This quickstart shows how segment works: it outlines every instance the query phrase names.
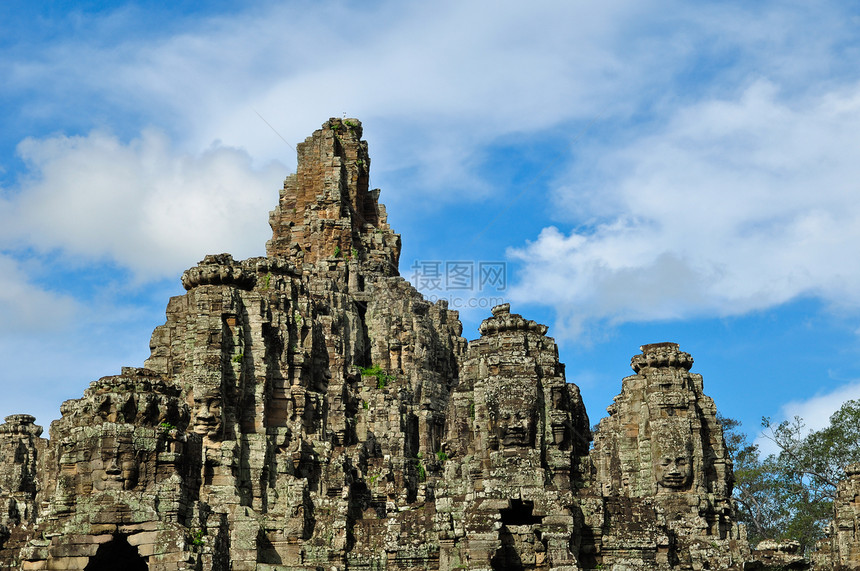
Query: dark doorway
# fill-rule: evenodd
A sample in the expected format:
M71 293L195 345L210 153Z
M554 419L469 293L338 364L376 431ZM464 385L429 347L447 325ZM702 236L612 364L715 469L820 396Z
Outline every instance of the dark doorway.
M95 554L83 571L114 571L118 570L129 571L147 571L148 567L145 560L139 554L136 548L130 545L125 536L117 536L112 540L100 546Z
M500 510L501 520L504 525L528 525L541 524L543 517L533 515L534 502L529 500L511 499L509 508Z

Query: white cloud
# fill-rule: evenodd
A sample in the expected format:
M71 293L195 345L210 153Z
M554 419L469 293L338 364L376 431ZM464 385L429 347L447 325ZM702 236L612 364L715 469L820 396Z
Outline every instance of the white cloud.
M4 330L0 347L0 360L5 364L0 379L0 419L10 414L22 413L33 414L46 429L51 420L60 417L60 403L71 398L78 398L89 383L105 375L118 374L123 366L141 366L149 353L147 341L154 325L163 322L163 307L153 310L138 306L130 308L128 303L118 306L98 301L94 305L78 306L71 320L60 314L47 314L51 306L37 299L39 309L44 315L27 329ZM0 302L0 315L9 316L8 308Z
M370 129L375 165L387 170L418 168L417 187L443 199L462 198L462 187L479 194L488 190L470 170L481 146L568 120L593 117L624 81L632 85L642 80L635 66L609 47L621 21L634 17L635 8L626 15L623 4L597 10L550 3L496 5L455 3L429 6L390 4L365 10L336 10L331 17L295 19L289 8L273 8L260 18L226 22L194 34L173 39L149 52L148 60L125 64L123 85L148 85L151 76L166 88L156 99L167 108L176 108L197 146L215 138L245 147L255 157L284 157L284 145L255 114L259 111L291 144L301 139L328 117L345 114L361 118ZM271 68L248 78L252 90L243 82L224 84L222 78L240 75L249 62L258 70L264 60Z
M21 335L36 332L46 333L64 330L69 326L79 309L77 303L69 297L55 293L28 278L28 273L16 260L0 254L0 314L3 318L3 326L0 330L0 336L10 348Z
M105 259L132 269L140 278L157 278L180 270L209 252L228 251L239 257L260 253L269 232L264 214L276 205L276 192L288 170L270 162L284 157L292 165L293 153L258 115L258 111L290 144L307 135L329 116L345 113L364 119L376 166L405 173L411 191L428 191L434 200L461 200L491 191L474 166L487 144L573 120L593 117L622 85L628 92L647 79L637 62L614 44L642 10L625 1L598 9L542 2L529 4L447 4L427 6L386 3L353 9L333 4L330 10L307 10L273 4L226 17L202 18L180 34L122 35L112 28L112 49L105 49L105 39L84 36L36 50L30 58L1 63L10 78L6 90L31 94L21 112L26 116L91 116L94 124L110 123L112 131L96 130L84 135L28 138L17 147L30 171L0 214L0 240L45 251L57 250L86 260ZM161 126L143 130L133 123L116 124L111 114ZM385 200L411 200L404 193L390 193ZM128 10L116 14L119 25L130 18Z
M860 381L855 381L828 393L820 394L804 400L793 400L783 405L777 418L771 419L774 424L778 424L784 420L792 420L796 417L801 417L808 432L820 430L828 426L832 415L848 400L860 399ZM761 435L754 440L763 456L770 454L778 453L778 449L772 441Z
M28 139L19 144L19 153L29 166L29 176L0 212L0 234L6 241L23 243L47 251L59 249L71 256L112 261L133 270L140 279L152 279L172 274L194 264L206 254L228 251L240 258L263 254L263 245L272 232L261 214L276 206L278 190L288 169L275 163L256 169L245 151L216 145L196 155L178 153L161 132L149 130L127 144L102 131L76 137L56 136L45 139Z
M860 253L860 152L855 135L860 127L860 84L797 100L785 100L771 83L758 80L734 99L708 100L680 109L663 129L601 159L598 177L564 188L558 196L573 217L593 210L589 205L604 200L601 221L566 234L550 226L534 242L509 252L525 264L520 283L512 292L513 300L555 304L568 333L575 334L589 321L604 320L615 322L740 314L777 305L803 295L819 296L833 304L860 307L860 267L853 263Z
M21 114L92 114L94 124L114 122L110 114L161 127L144 133L135 122L112 126L121 139L99 130L85 136L30 139L19 148L33 170L1 220L14 226L16 239L44 250L59 249L78 256L110 258L142 275L159 276L181 269L207 252L227 250L241 257L258 252L269 233L265 219L283 175L268 161L283 159L291 165L293 154L257 115L257 111L287 140L294 144L330 116L345 113L363 118L372 147L375 175L402 173L409 192L385 194L385 200L409 202L418 191L437 201L461 201L493 192L476 166L487 148L599 117L623 121L642 112L662 120L692 83L720 93L744 82L751 71L766 69L782 83L808 77L844 35L833 16L812 19L799 7L784 11L707 4L690 8L676 2L611 2L599 6L545 1L414 4L383 2L354 7L332 2L317 10L271 2L246 11L188 21L180 33L122 34L134 9L116 13L109 38L84 36L36 50L32 57L0 64L10 79L6 89L31 95ZM675 116L666 134L634 145L602 162L601 177L629 166L632 175L611 192L601 183L591 197L578 186L567 196L607 222L587 236L587 252L564 243L582 281L593 271L609 295L593 299L586 290L557 298L569 306L593 302L595 316L637 313L641 319L699 311L704 303L718 308L745 298L747 309L778 301L805 287L774 283L768 296L726 278L721 258L700 259L694 246L678 252L664 245L679 239L695 242L699 233L679 235L686 226L661 224L673 215L695 217L698 230L719 222L690 209L689 188L703 198L693 209L719 212L736 207L723 199L722 184L737 182L725 171L738 166L707 138L730 139L729 150L785 137L777 152L744 157L764 168L752 174L773 182L784 168L798 172L795 162L808 124L781 131L773 124L803 118L804 108L781 106L764 81L748 90L745 101L719 100L690 105ZM784 230L784 239L802 243L806 228L851 221L842 211L814 211ZM699 285L681 309L660 294L684 282L664 279L670 270ZM658 234L664 243L641 253L650 261L628 261L631 242L639 248ZM750 215L748 234L764 234L761 223L779 225L778 217L762 221ZM724 303L703 294L703 280L719 283ZM642 296L624 302L628 280L643 282ZM679 80L704 59L703 82ZM771 199L767 188L746 202L752 208ZM755 249L767 245L751 240L723 247ZM669 178L680 201L667 194L662 177ZM786 259L754 259L756 264L785 265ZM540 277L547 294L562 286ZM544 243L539 239L528 252L535 255ZM843 94L833 91L839 102L851 104ZM782 152L795 158L781 166ZM544 238L561 246L561 235ZM791 279L810 281L802 272Z
M346 113L373 125L374 156L384 169L419 169L420 188L442 198L462 198L462 187L480 193L488 191L471 170L483 147L576 120L589 120L604 112L629 114L639 93L652 91L693 54L689 47L679 48L677 37L663 41L664 29L655 30L665 16L664 3L613 2L598 6L541 1L537 2L445 2L429 5L382 2L351 8L334 2L319 10L274 4L225 17L202 18L180 34L119 40L108 50L101 43L78 39L8 66L14 89L33 92L35 103L25 109L35 113L44 99L49 108L39 113L58 114L57 102L104 117L104 108L156 118L180 148L193 153L217 140L246 149L255 160L292 159L292 154L257 116L257 111L293 145L330 117Z
M559 3L554 1L401 3L263 3L216 18L199 13L179 24L139 30L134 7L126 7L100 23L81 13L76 33L0 57L9 124L57 128L80 134L102 124L112 129L71 137L40 135L20 145L31 175L0 202L0 244L113 261L147 279L175 273L211 252L229 251L238 257L259 254L270 231L265 221L287 169L269 162L282 159L292 166L293 154L258 116L257 111L294 145L328 117L343 113L363 119L374 159L374 175L397 174L410 191L384 186L386 200L411 201L419 191L441 203L512 192L488 187L476 165L489 147L553 136L544 148L554 158L588 120L604 118L575 149L577 165L596 164L593 173L575 169L556 206L582 226L573 234L548 227L530 246L519 250L527 265L518 300L555 303L570 332L590 320L639 320L745 312L806 294L819 294L836 303L857 303L857 191L857 87L840 85L855 69L855 21L843 14L844 3L799 5L702 3L664 2ZM74 310L72 303L23 279L13 262L0 260L1 283L0 314L20 324L40 324ZM639 140L642 120L666 127ZM41 363L63 377L66 363ZM60 354L71 363L87 348ZM788 99L782 88L800 94Z
M782 406L781 417L785 419L792 419L797 416L803 419L806 426L811 430L819 430L829 425L830 416L838 410L846 401L860 398L860 382L854 382L827 394L821 394L806 400L789 402Z

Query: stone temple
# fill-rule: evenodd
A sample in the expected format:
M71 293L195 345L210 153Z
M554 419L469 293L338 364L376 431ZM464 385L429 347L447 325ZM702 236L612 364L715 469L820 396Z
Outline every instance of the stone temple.
M151 335L151 355L144 365L93 382L80 399L66 401L46 440L31 415L11 415L0 426L0 568L32 570L267 570L400 569L561 570L844 569L860 568L858 466L852 467L840 491L830 548L813 563L776 542L752 551L732 507L732 469L713 401L703 393L703 377L691 372L693 359L671 342L643 346L608 413L593 433L577 386L567 382L548 328L498 305L480 326L480 339L466 341L458 315L443 302L430 303L398 273L400 238L390 227L377 190L368 189L370 160L359 120L332 119L298 146L298 171L287 178L269 222L274 232L263 257L239 261L226 254L210 255L181 276L186 293L168 301L166 322Z

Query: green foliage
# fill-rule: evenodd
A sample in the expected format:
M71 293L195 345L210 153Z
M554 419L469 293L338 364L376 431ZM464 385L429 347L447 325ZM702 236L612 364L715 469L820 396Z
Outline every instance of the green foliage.
M354 122L349 120L346 120L345 119L344 124L351 129L353 129L357 127L358 126L357 123Z
M334 257L337 258L341 257L341 253L342 253L340 246L335 246L333 254Z
M333 131L337 132L341 128L341 124L339 123L330 123L330 127Z
M837 483L844 477L843 468L849 464L860 461L860 400L851 400L846 402L830 418L829 426L800 438L805 428L801 419L797 418L792 423L784 422L774 430L774 440L786 456L792 460L797 471L807 478L809 487L817 498L826 498L835 499Z
M470 401L469 406L469 415L471 420L475 420L475 405L474 401Z
M436 454L437 460L442 463L443 463L449 459L449 455L445 452L441 450L440 450L436 452Z
M360 370L362 376L374 376L377 380L377 389L383 389L390 382L394 381L396 377L387 373L378 366L380 365L373 365L372 367L362 368Z
M363 400L362 402L362 406L364 410L369 410L369 404L367 401Z
M419 451L416 457L416 466L418 473L418 478L419 482L426 482L426 469L422 462L423 454Z
M204 533L203 529L198 529L191 532L191 544L195 546L202 546L205 544Z
M375 485L375 483L379 477L378 473L373 475L371 475L368 479L368 481L371 486Z
M779 451L761 459L758 447L748 442L746 435L739 432L737 421L720 417L727 445L734 464L734 497L738 510L738 519L747 525L750 542L754 544L763 539L792 539L800 542L803 550L809 550L819 538L824 536L826 526L832 517L832 504L838 482L843 476L843 468L851 463L860 461L860 401L847 401L830 419L830 425L818 431L809 431L800 417L775 425L767 418L762 418L763 435L775 443Z
M233 356L232 361L234 363L241 363L244 357L244 353L240 353Z
M358 259L359 253L358 255L358 251L356 248L352 248L351 251L351 257L354 259Z
M165 435L169 434L169 432L176 429L177 427L169 422L167 421L162 421L159 425L160 430L161 428L161 433Z
M268 290L270 286L270 282L272 277L271 271L264 276L262 289L264 290Z

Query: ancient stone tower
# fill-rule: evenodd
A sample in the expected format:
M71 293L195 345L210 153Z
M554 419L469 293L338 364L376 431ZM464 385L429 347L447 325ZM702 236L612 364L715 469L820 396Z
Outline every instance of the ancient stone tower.
M368 189L370 161L359 120L333 118L298 147L298 170L288 177L270 221L273 232L265 257L237 261L227 254L210 255L181 276L186 293L168 301L166 323L154 331L146 364L93 382L81 398L64 403L46 441L30 415L12 415L0 427L0 568L35 570L144 570L515 569L548 570L609 569L761 569L733 518L731 468L713 402L703 394L702 377L689 372L693 359L673 344L647 345L633 360L634 375L623 380L621 393L593 437L577 386L567 382L548 328L511 312L508 304L497 306L480 326L480 338L467 343L457 314L441 302L431 304L398 273L400 239L388 225L378 190ZM857 555L855 536L848 532L853 478L845 485L835 552Z
M602 501L602 508L591 512L588 519L605 564L623 563L637 568L667 566L695 569L729 569L749 557L748 549L733 519L731 502L732 469L713 401L703 394L703 377L689 372L693 363L691 356L673 343L643 345L642 354L632 357L631 365L636 374L622 380L622 390L608 410L610 416L600 420L591 457L595 468L595 478Z

